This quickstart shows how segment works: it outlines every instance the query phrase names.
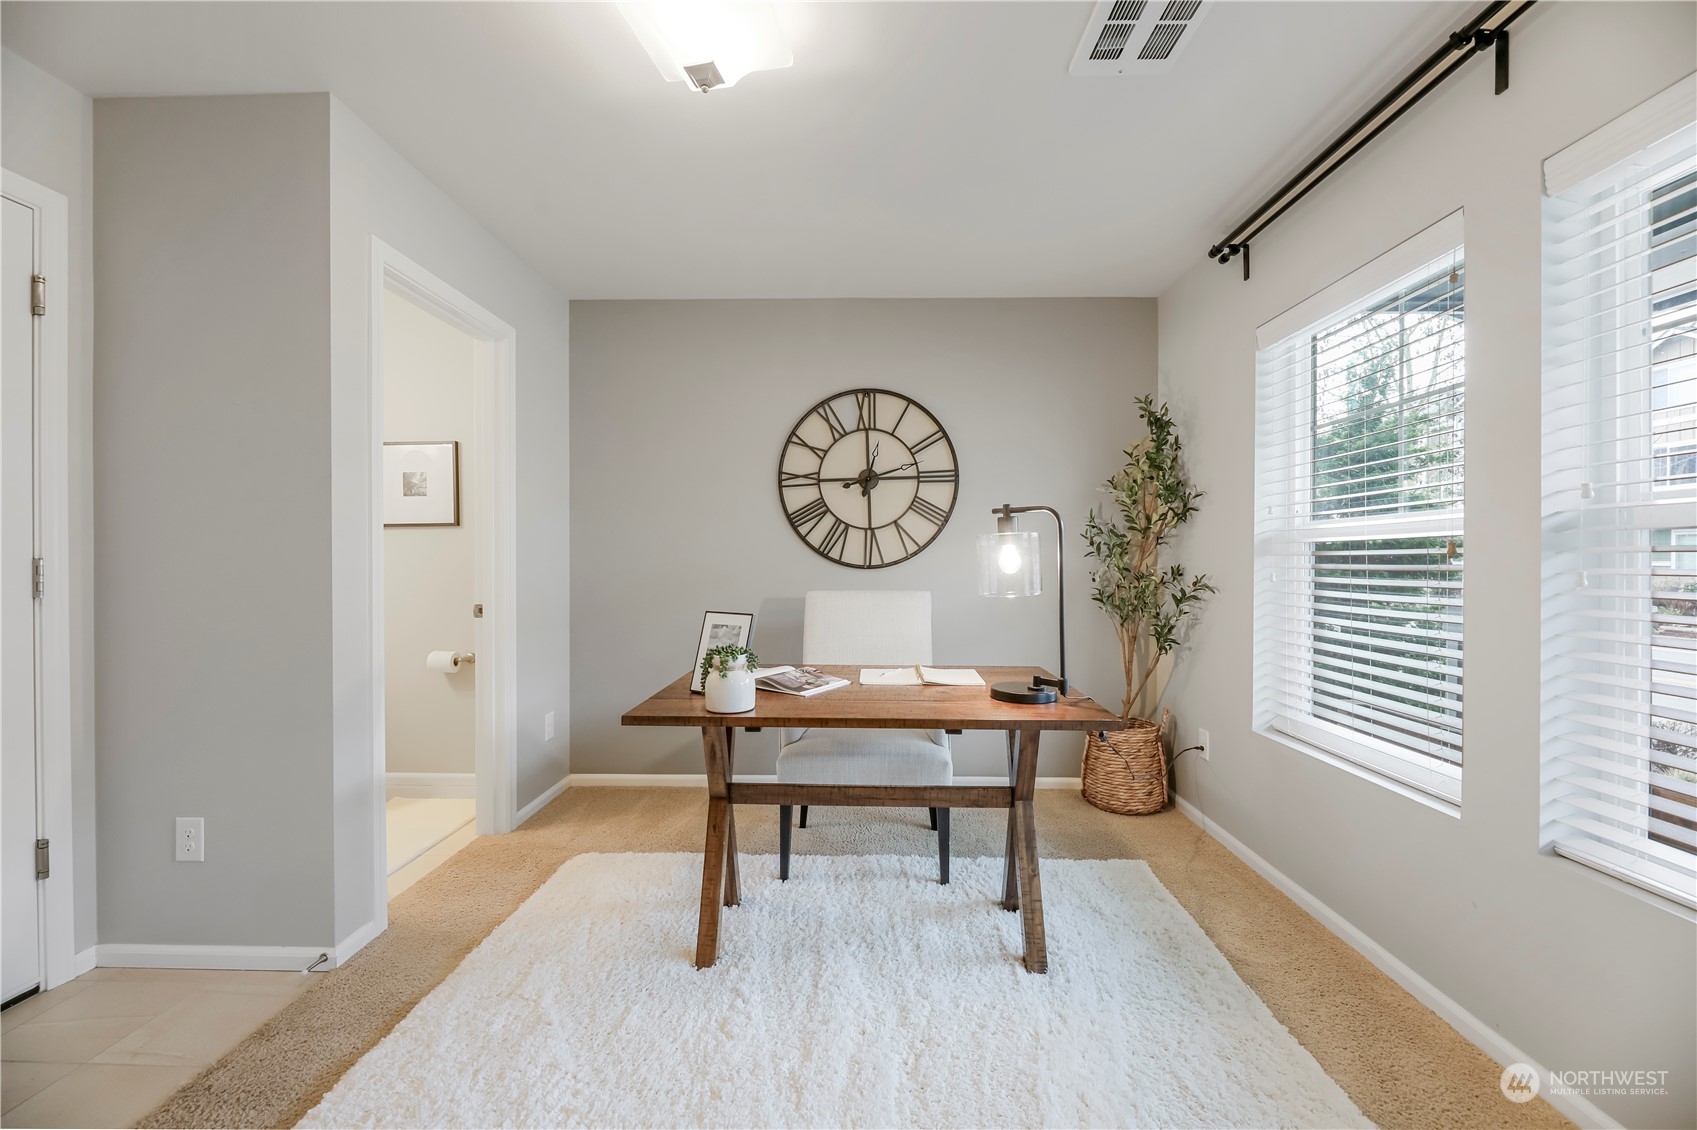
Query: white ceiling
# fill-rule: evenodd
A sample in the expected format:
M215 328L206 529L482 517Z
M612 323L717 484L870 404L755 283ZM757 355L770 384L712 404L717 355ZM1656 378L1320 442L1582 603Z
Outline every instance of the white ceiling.
M571 298L1153 295L1202 259L1208 246L1278 178L1465 14L1466 5L1424 2L1218 2L1168 75L1136 78L1073 78L1066 71L1092 4L1057 2L781 4L796 63L704 97L663 81L614 6L596 3L4 3L4 45L93 97L329 90Z

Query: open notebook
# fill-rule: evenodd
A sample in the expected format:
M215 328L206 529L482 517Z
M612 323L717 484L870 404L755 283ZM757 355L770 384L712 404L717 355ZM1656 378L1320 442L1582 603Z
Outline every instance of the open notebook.
M863 668L860 673L861 685L917 685L984 686L984 680L973 669L941 669L917 665L909 667L889 668Z

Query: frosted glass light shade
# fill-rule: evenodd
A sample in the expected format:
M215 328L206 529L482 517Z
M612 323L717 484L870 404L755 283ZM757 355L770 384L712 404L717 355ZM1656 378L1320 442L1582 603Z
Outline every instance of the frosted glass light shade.
M666 81L685 81L687 67L713 62L727 88L752 71L790 67L793 58L772 4L741 2L734 0L662 0L658 2L620 3L620 10Z
M1011 531L979 535L977 542L979 593L984 596L1019 597L1039 595L1042 591L1040 569L1040 546L1038 532Z

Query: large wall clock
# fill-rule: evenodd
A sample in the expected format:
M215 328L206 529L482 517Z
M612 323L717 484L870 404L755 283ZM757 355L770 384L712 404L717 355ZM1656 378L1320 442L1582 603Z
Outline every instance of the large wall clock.
M944 528L952 512L958 489L958 468L952 443L937 418L916 402L892 391L858 388L825 398L802 416L785 441L779 465L779 496L791 527L812 550L833 561L853 568L875 569L899 564L924 550Z

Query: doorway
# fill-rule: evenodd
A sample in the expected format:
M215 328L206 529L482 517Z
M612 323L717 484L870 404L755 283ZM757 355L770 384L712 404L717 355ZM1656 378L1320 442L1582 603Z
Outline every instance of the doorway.
M513 329L410 260L374 239L371 304L371 371L374 467L373 616L379 927L386 923L386 902L478 835L509 832L515 819L516 749L513 472Z
M68 322L65 298L68 262L66 197L7 171L0 198L0 500L0 774L0 1005L70 980L75 973L72 900L69 619L71 573L68 558Z
M385 690L385 817L389 897L411 885L475 835L476 688L474 548L480 522L476 481L479 460L473 430L477 339L391 286L383 294Z

